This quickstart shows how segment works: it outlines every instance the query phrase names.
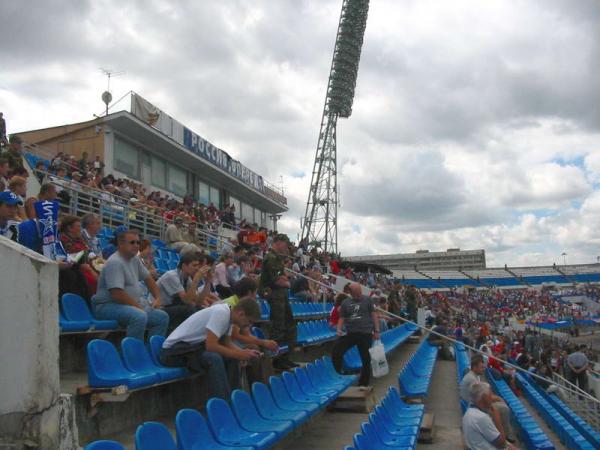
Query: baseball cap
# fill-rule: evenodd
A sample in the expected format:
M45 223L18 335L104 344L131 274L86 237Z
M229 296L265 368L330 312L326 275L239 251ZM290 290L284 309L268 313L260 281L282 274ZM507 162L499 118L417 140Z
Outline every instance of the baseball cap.
M176 223L180 223L183 222L183 218L179 216L178 216L174 218L174 222Z
M23 202L12 192L8 191L4 191L0 193L0 203L10 205L23 205Z

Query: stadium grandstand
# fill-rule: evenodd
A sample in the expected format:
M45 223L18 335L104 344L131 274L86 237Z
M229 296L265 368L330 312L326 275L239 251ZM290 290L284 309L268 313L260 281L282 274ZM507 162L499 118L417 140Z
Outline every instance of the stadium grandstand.
M427 250L419 250L413 253L377 255L355 256L344 257L345 260L356 262L363 262L377 264L381 265L390 270L408 270L412 269L429 270L445 270L478 269L486 269L486 263L485 252L483 249L479 250L463 250L455 248L444 251L434 252Z
M223 188L219 204L205 204L198 191L183 197L114 169L110 183L102 183L110 163L101 157L98 166L47 141L37 144L14 138L4 151L20 155L23 166L40 188L37 198L22 192L26 219L16 217L21 203L15 192L3 193L2 210L6 216L0 242L4 295L16 301L2 302L2 317L20 319L3 322L3 361L15 361L2 367L1 388L11 415L2 417L0 442L8 448L168 449L205 448L407 448L462 449L465 436L460 422L462 378L476 349L491 353L487 377L494 391L505 400L511 425L505 434L519 448L599 448L597 339L600 264L447 270L394 270L391 275L364 268L344 267L338 257L295 245L274 232L272 225L231 210L231 192ZM163 348L177 331L152 324L150 312L140 339L133 336L132 325L120 316L107 314L95 299L109 276L102 273L113 258L125 254L131 244L136 252L141 241L147 242L136 257L159 287L157 310L171 313L165 296L169 274L209 273L189 291L197 302L193 311L216 311L234 291L244 298L244 279L261 280L271 254L282 243L290 262L286 274L293 288L285 293L292 320L285 327L296 330L292 341L278 335L272 292L248 289L259 313L247 341L261 349L224 394L215 395L211 368L166 364ZM379 307L373 326L379 331L390 372L369 382L370 388L356 388L364 362L355 347L340 356L335 317L345 318L339 292L349 284L365 294L360 300ZM286 203L256 190L256 186L237 186L235 193L262 212L279 214ZM570 371L570 357L580 354L588 361L581 376ZM159 132L126 112L121 117L150 135ZM519 374L492 362L495 358L514 362L525 371ZM48 239L54 235L66 252L47 252ZM154 295L151 282L139 301L143 310ZM48 202L56 206L56 224L40 207ZM458 341L457 345L436 342L434 332ZM172 237L179 232L184 242L180 248ZM357 399L351 412L338 412ZM40 239L30 239L32 223ZM56 265L38 253L56 259ZM279 339L275 348L269 338Z

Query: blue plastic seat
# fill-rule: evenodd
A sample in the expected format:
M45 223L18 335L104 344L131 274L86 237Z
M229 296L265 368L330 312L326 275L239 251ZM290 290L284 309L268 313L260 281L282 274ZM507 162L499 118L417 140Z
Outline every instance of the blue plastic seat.
M137 428L135 436L135 440L136 450L177 450L176 445L167 427L161 423L155 422L146 422Z
M318 387L311 381L306 369L301 367L294 368L294 374L296 378L301 390L306 394L311 395L327 397L329 402L336 398L339 394L338 390L330 388L323 386Z
M185 368L172 367L173 368L155 364L143 342L137 338L127 337L121 341L121 350L124 364L127 369L134 373L141 374L158 374L161 382L169 381L184 377L188 374Z
M300 386L296 377L290 372L282 372L282 378L283 382L289 394L292 399L298 402L315 402L321 405L326 405L329 401L329 397L318 394L308 394L303 392Z
M169 270L173 270L177 268L177 261L175 261L171 259L170 258L167 262L167 266Z
M207 415L209 426L214 435L219 442L225 445L234 446L252 446L259 450L268 448L274 444L278 438L277 434L273 432L251 432L244 429L239 424L227 402L220 398L211 398L207 403Z
M371 442L377 442L386 446L413 448L416 444L416 436L394 436L387 433L379 426L376 428L372 423L361 423L361 428L362 434L366 436Z
M417 437L419 432L419 426L415 425L396 424L393 420L389 420L389 416L384 414L382 415L375 413L369 413L369 423L371 423L376 431L380 435L395 436L412 436Z
M165 248L166 246L166 245L162 240L158 239L154 239L153 241L152 239L152 246L157 249L160 248Z
M232 408L239 422L244 429L254 432L275 432L280 439L287 435L294 427L294 422L290 420L286 420L266 419L260 415L252 398L247 392L237 389L232 394Z
M61 312L59 312L59 326L61 331L66 332L87 331L91 325L91 321L75 321L67 320Z
M66 319L72 321L89 321L95 329L101 330L118 329L120 324L115 320L98 320L93 317L85 300L77 294L65 293L61 299L62 310Z
M255 404L260 415L265 418L271 420L275 419L292 420L297 426L307 420L309 416L309 411L295 411L285 410L279 407L275 402L271 393L267 385L256 381L252 386L252 393Z
M131 389L142 387L154 384L160 381L158 374L136 374L129 371L125 368L121 359L116 349L110 342L98 339L94 339L88 343L87 348L88 376L88 382L91 387L112 387L124 385Z
M118 442L110 440L98 440L100 441L95 441L87 445L83 450L125 450L125 448Z
M230 450L234 449L239 450L253 450L255 447L248 446L244 447L223 445L216 440L209 428L205 419L198 411L191 409L181 409L176 416L176 425L178 450Z
M357 450L413 450L413 447L406 447L388 446L381 443L377 438L372 435L367 436L363 434L354 434L354 445Z
M291 397L281 378L273 376L270 376L269 381L273 398L278 406L282 409L292 411L306 411L310 416L320 410L322 405L314 401L298 401Z

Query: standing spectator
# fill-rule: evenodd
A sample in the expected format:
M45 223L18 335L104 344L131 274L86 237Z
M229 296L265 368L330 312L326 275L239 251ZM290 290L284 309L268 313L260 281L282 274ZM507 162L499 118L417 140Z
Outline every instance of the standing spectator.
M96 315L99 319L110 320L115 319L123 326L127 326L127 335L143 340L147 324L149 329L148 335L165 335L168 325L168 314L160 309L159 290L154 280L137 255L139 248L139 234L133 230L126 230L116 235L117 245L117 250L106 262L100 275L97 292L93 299ZM140 303L143 294L140 284L140 280L146 284L151 294L151 310L145 312Z
M93 161L93 166L96 173L96 175L102 174L105 164L100 160L100 156L96 156L94 163Z
M11 174L14 174L14 171L18 168L23 168L22 145L22 139L17 135L12 135L10 138L10 143L8 151L6 152L4 156L8 161Z
M150 240L146 239L142 239L140 242L139 255L140 259L144 265L149 271L153 279L157 280L159 277L158 272L154 266L154 260L152 252L152 248Z
M86 174L88 171L88 163L89 165L88 158L88 153L84 151L82 154L81 158L77 163L78 170L83 174Z
M3 116L3 112L0 112L0 146L2 146L6 144L6 137L7 133L5 132L7 131L6 126L6 122Z
M567 365L568 369L567 374L568 379L572 384L577 385L580 389L585 390L587 389L587 371L589 364L589 360L583 351L586 345L582 344L576 351L568 355L567 360Z
M288 255L289 249L289 238L283 234L277 234L274 239L271 249L264 259L259 285L262 293L269 303L271 311L271 338L281 346L294 344L296 340L296 325L292 313L288 295L290 284L284 272L284 261L283 257ZM291 361L287 353L274 360L274 367L285 370L298 366Z
M7 189L8 185L8 176L10 168L9 167L9 163L7 159L5 158L0 158L0 192L1 192Z
M358 386L368 386L371 374L371 358L369 352L373 339L380 339L380 331L378 317L372 299L362 294L362 285L353 282L350 286L350 293L351 297L343 302L340 309L340 318L337 324L337 333L339 337L332 350L332 361L337 372L342 374L343 357L347 350L356 345L358 349L362 363L360 378L358 382ZM344 325L347 329L344 336Z

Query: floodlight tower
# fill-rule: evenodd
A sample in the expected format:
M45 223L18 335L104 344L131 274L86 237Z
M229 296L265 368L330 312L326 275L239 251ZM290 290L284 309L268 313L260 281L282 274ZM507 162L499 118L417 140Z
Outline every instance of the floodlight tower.
M309 244L317 246L326 252L337 253L337 215L338 203L336 130L338 117L348 118L351 114L361 51L369 6L369 0L343 0L331 67L311 182L302 228L301 238L308 240Z

